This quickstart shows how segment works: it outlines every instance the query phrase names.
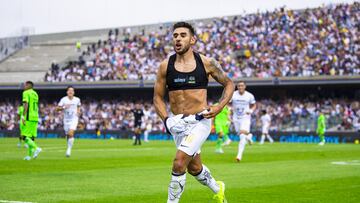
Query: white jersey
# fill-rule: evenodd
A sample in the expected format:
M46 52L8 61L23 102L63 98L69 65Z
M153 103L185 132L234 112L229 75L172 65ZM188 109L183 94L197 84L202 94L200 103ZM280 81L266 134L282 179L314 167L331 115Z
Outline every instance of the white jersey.
M239 91L235 91L233 94L232 99L233 119L234 120L239 120L245 118L251 119L251 115L247 114L245 113L250 110L250 105L256 103L255 98L250 92L246 91L245 90L244 94L240 95Z
M66 122L73 121L78 119L77 109L81 104L80 100L79 98L74 96L71 100L66 96L62 98L59 103L58 106L64 107L64 122Z
M262 115L261 118L262 126L264 126L269 127L271 122L271 118L269 114L264 114L266 115Z

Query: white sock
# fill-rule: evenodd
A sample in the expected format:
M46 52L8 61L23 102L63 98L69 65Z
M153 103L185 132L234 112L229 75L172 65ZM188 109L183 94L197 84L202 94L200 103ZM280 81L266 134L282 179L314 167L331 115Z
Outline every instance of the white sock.
M72 136L70 139L69 137L67 144L68 144L67 153L70 154L71 152L72 147L74 142L74 138Z
M173 172L172 175L170 183L168 187L168 198L167 203L178 203L183 192L185 187L186 177L186 173L182 174L177 174Z
M204 165L202 165L202 171L196 176L194 176L200 183L209 187L215 194L219 192L220 188L218 184L217 184L215 179L211 176L210 170Z
M144 134L144 141L148 141L148 136L149 132L147 131L145 131Z
M237 158L241 160L242 159L242 155L245 148L246 142L245 136L247 135L241 134L240 137L240 141L238 147L238 151Z
M264 133L261 137L260 145L261 144L263 144L265 140L265 136Z
M271 143L273 143L274 142L271 136L270 136L268 133L267 138L270 142Z

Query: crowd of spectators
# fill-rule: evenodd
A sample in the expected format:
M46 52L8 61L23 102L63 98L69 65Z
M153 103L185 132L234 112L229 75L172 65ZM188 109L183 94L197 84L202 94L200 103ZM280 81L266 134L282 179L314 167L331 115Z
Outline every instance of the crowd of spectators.
M265 109L271 115L272 119L271 130L277 131L280 130L315 130L316 126L316 119L320 109L327 117L327 126L329 131L344 130L360 130L360 102L355 100L341 99L326 99L313 102L308 99L297 100L295 99L289 99L278 101L265 99L257 101L258 108L253 115L253 121L252 130L257 130L261 129L261 125L260 121L261 111ZM83 130L93 130L97 129L104 130L132 130L134 125L134 119L131 110L135 108L135 103L131 102L112 100L91 101L83 100L82 103L78 129ZM41 102L39 108L40 112L39 129L44 130L63 130L63 113L55 111L56 102ZM0 102L0 129L13 130L18 127L17 114L17 102L7 101L9 102ZM150 101L142 101L136 103L141 103L144 114L143 128L151 128L152 131L164 131L163 123L157 115L153 106Z
M252 77L262 78L288 76L349 75L360 75L360 45L359 41L360 3L356 2L350 4L332 4L313 9L297 10L289 10L285 8L276 9L275 11L250 14L240 16L217 18L210 20L196 21L194 24L198 41L194 49L199 52L209 57L213 57L221 62L224 69L231 78ZM107 40L100 40L85 49L78 61L71 62L61 69L55 63L46 74L45 81L51 82L72 81L129 80L155 80L155 74L160 62L173 53L171 42L171 26L162 25L157 32L146 33L144 30L140 33L132 33L131 29L117 30L110 30Z

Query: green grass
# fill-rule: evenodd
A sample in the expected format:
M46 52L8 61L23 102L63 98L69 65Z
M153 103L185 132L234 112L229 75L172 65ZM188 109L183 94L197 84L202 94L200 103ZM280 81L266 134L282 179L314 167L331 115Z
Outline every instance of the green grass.
M16 147L16 139L2 138L0 142L0 200L39 202L151 202L159 203L166 201L172 161L175 153L175 145L169 141L154 141L138 146L132 146L130 140L76 140L71 158L65 158L65 140L59 139L38 139L38 143L44 150L37 159L29 161L21 160L25 155L25 149ZM360 202L360 161L350 165L335 165L330 162L360 160L360 145L348 144L328 144L322 147L312 144L271 144L247 146L242 164L238 164L233 161L237 150L237 142L225 148L225 154L221 155L213 153L215 142L206 142L202 149L202 160L211 170L214 177L225 182L227 199L229 203L249 202ZM186 186L181 202L211 202L212 194L209 189L199 184L192 176L188 174Z

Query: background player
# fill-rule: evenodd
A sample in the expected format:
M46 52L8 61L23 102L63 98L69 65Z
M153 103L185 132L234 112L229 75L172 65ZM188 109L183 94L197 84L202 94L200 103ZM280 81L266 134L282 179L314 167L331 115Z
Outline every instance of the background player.
M230 120L230 111L228 106L226 105L218 115L217 114L214 120L216 133L218 136L217 142L216 143L215 152L218 153L224 153L222 147L223 144L228 145L232 142L231 141L228 135L229 134Z
M143 120L143 127L142 127L144 130L144 142L149 142L148 136L149 134L152 130L152 121L150 117L151 116L151 112L149 106L147 105L145 105L145 108L143 112L144 113Z
M266 110L262 110L262 115L260 119L261 119L262 129L262 134L260 142L260 144L263 144L266 138L268 139L270 143L273 143L273 139L272 138L269 134L269 130L271 123L271 118L269 114L268 114Z
M238 90L233 93L232 101L233 119L234 126L237 133L240 137L240 140L238 148L238 153L236 159L239 163L241 161L242 157L245 147L246 143L252 144L252 135L250 132L251 119L251 115L256 108L256 102L254 96L250 92L246 91L246 85L244 81L240 81L237 85Z
M140 138L142 130L141 131L142 123L142 118L144 115L144 113L142 109L141 110L141 106L138 102L135 106L135 109L131 110L134 116L134 126L135 140L133 145L137 145L137 144L141 145L141 140Z
M67 96L63 97L58 104L57 110L60 111L64 111L64 117L63 119L64 129L67 139L67 144L66 157L70 157L71 155L71 150L73 146L74 142L74 137L75 131L77 128L80 111L81 102L79 98L75 96L74 97L75 93L74 87L70 86L66 90Z
M33 82L29 81L27 81L24 85L24 90L22 95L22 99L24 110L21 120L23 127L23 131L22 135L25 142L28 146L28 155L23 159L26 160L30 160L32 155L32 158L36 159L41 151L42 151L40 147L37 146L35 142L35 138L37 137L38 115L38 106L39 98L37 93L33 88Z
M326 119L324 114L321 109L320 111L319 109L319 115L317 121L317 128L316 132L320 139L319 145L322 146L325 144L325 139L326 123Z

